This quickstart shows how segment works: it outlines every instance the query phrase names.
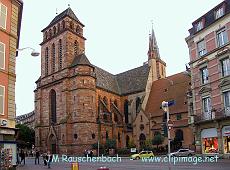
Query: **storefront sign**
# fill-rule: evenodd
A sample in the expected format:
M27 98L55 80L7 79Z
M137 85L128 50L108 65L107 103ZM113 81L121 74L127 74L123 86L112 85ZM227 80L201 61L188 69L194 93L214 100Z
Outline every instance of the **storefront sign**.
M131 148L131 153L136 153L136 148Z
M7 125L7 120L5 119L0 119L0 126L6 127Z

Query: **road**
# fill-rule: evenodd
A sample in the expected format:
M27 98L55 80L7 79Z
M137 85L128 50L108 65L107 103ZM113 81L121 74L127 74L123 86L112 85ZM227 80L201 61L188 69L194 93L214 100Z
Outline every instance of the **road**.
M229 170L230 168L230 160L226 159L220 159L216 162L210 163L197 163L195 166L191 163L179 163L175 165L171 164L169 168L169 163L155 163L153 162L149 163L145 163L140 160L130 160L124 157L120 163L80 163L79 166L80 164L79 170L96 170L102 166L105 166L109 168L109 170L186 170L203 170L201 169L210 170ZM42 165L42 164L38 165L34 165L34 158L27 158L26 161L26 165L19 165L16 170L41 170L48 169L47 166ZM51 169L56 170L71 170L71 163L66 163L61 162L57 163L52 163L51 165ZM43 159L40 159L40 163L42 163L41 160Z

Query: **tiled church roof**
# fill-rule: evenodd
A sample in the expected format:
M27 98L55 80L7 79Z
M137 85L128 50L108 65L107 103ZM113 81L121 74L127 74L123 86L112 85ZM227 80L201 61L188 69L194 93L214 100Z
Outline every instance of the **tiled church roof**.
M144 65L127 71L116 75L114 75L96 66L95 67L95 71L97 79L97 87L107 90L120 95L124 95L137 92L145 91L146 86L149 72L149 68L148 64L146 64Z
M56 16L50 23L47 27L42 30L43 31L47 28L53 25L62 19L67 16L71 18L79 23L83 26L84 26L79 20L74 13L70 7L68 8L64 11Z
M85 54L83 53L81 54L77 56L76 55L71 65L72 66L81 65L85 65L92 66L92 65L89 61Z

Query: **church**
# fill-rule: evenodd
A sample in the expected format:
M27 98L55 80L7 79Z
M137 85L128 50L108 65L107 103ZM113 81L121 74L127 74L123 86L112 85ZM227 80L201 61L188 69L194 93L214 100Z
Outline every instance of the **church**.
M132 139L138 147L140 145L139 136L133 140L133 124L138 114L145 109L150 93L153 82L166 76L166 63L161 60L153 29L149 37L148 61L136 68L114 75L94 65L86 55L85 50L84 24L79 20L70 7L56 16L42 31L43 35L43 40L41 43L41 75L36 82L35 97L35 145L42 151L49 150L53 153L66 153L70 154L83 153L85 149L89 149L95 143L99 141L103 144L108 139L116 139L117 148L125 148Z

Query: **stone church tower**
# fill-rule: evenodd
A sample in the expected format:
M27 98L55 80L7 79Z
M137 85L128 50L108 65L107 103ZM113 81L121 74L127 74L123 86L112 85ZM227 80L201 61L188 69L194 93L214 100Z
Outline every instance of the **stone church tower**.
M145 108L151 90L152 82L165 77L165 63L161 60L153 29L149 39L148 62L138 67L115 75L108 72L103 69L91 64L85 54L85 39L83 33L84 26L79 20L71 9L72 8L68 8L53 19L47 27L42 30L43 36L43 40L41 44L41 77L36 81L37 87L35 91L35 145L42 151L49 150L54 153L82 154L85 149L89 149L96 143L105 144L107 140L116 140L116 148L123 148L128 147L131 140L135 140L135 143L142 142L139 137L139 126L134 125L137 117Z
M85 39L83 35L83 30L84 26L78 19L71 9L70 7L55 17L47 27L42 30L43 34L43 41L41 44L41 76L37 81L37 88L35 91L35 99L36 125L35 129L36 137L36 146L41 148L40 150L48 149L53 153L83 153L84 149L91 147L91 144L96 142L97 135L96 112L96 106L95 99L96 91L94 66L89 61L85 55Z

